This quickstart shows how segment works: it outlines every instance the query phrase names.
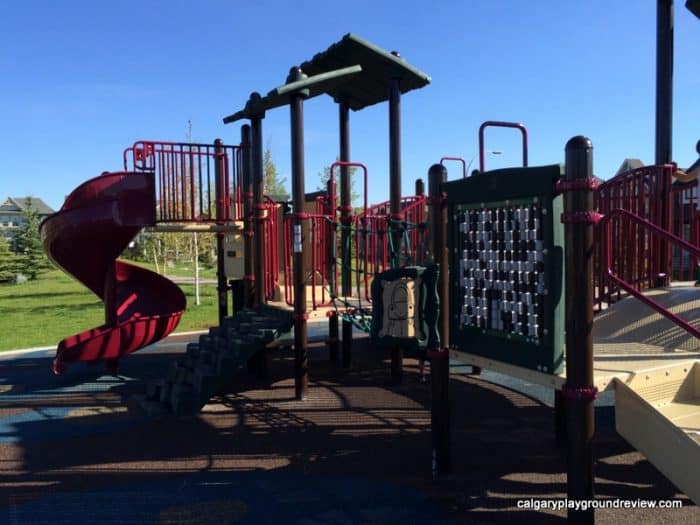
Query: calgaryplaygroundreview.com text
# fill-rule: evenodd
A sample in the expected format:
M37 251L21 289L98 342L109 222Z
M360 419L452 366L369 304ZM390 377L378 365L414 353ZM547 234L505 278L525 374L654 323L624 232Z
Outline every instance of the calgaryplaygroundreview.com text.
M516 504L517 508L523 510L561 510L570 509L584 511L591 509L678 509L682 508L683 504L682 500L649 500L639 499L629 500L625 499L575 500L565 498L563 499L519 499Z

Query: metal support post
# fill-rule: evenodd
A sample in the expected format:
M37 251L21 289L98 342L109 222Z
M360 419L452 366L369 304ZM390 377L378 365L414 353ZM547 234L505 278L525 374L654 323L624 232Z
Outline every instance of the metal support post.
M656 130L655 145L655 164L660 165L673 162L672 149L673 95L674 29L673 0L657 0L656 81L656 105L655 126ZM662 265L655 278L655 286L667 286L670 273L669 267L670 257L669 243L661 241L659 257ZM655 196L662 204L664 214L668 212L668 196L660 194Z
M216 139L214 143L215 151L215 176L216 186L215 190L216 208L216 219L217 225L223 226L227 219L226 207L229 201L228 197L226 175L226 156L221 139ZM225 235L223 231L216 232L217 250L217 281L218 303L218 311L219 325L223 324L224 319L228 314L228 290L224 262L225 253L224 240Z
M327 183L327 188L326 215L332 217L332 222L326 225L328 240L326 258L328 263L329 273L329 284L331 296L334 297L337 291L337 278L336 247L337 243L335 223L337 219L336 210L336 188L332 176ZM329 332L329 336L327 341L329 349L329 359L334 362L338 360L339 338L339 321L337 312L332 311L328 313Z
M400 81L397 77L389 81L389 136L390 194L389 236L391 244L390 259L392 268L398 268L400 264L402 237L402 227L403 215L401 205L401 165L400 104L401 98ZM391 365L392 383L401 384L403 377L403 348L397 346L391 349Z
M254 227L253 215L252 156L251 129L248 124L241 126L241 140L242 160L241 164L242 174L243 211L244 219L244 274L243 299L242 303L244 308L252 308L254 297L254 277L253 273L254 261L253 245Z
M252 147L252 169L253 203L255 223L254 228L254 305L258 306L265 303L264 279L265 275L264 244L264 211L263 207L264 189L263 155L262 136L262 116L251 117ZM255 95L260 96L255 93L250 96L252 100Z
M587 189L565 192L564 200L566 283L566 383L562 389L566 410L568 437L567 464L567 495L570 500L592 500L594 495L593 449L594 423L594 402L597 392L593 384L593 351L592 336L593 314L593 275L594 227L592 215L594 208L592 183ZM592 181L592 143L587 137L578 136L569 140L566 146L566 181ZM594 524L594 508L584 510L568 509L569 524Z
M306 268L304 256L304 248L307 243L307 223L303 209L305 199L304 178L304 148L303 105L304 95L300 93L292 96L290 102L292 165L292 189L294 216L293 227L294 305L295 386L295 396L299 401L307 396L308 388L308 352L307 329L306 296L306 288L305 284ZM294 82L304 77L300 68L294 67L290 72L286 83Z
M567 445L566 410L565 403L560 389L555 389L554 394L554 421L555 439L558 446L563 447Z
M431 369L432 400L431 411L431 427L433 439L433 476L444 476L451 472L450 437L449 376L449 340L450 330L449 307L449 269L447 241L447 232L448 214L446 198L442 191L442 185L447 179L447 170L440 164L435 164L429 169L430 223L433 261L439 266L438 293L440 302L439 319L440 338L435 347L428 350Z
M349 250L351 234L350 229L352 221L351 188L349 166L340 166L340 186L341 240L340 255L342 263L341 268L341 291L344 297L349 297L352 292L351 254ZM343 162L350 162L349 106L342 101L339 105L339 121L340 151L339 160ZM343 367L348 368L352 361L352 343L353 325L349 320L343 319L342 324L342 361Z
M673 71L674 29L673 0L657 0L656 67L656 111L655 124L656 128L655 149L655 164L660 165L672 162L672 133Z

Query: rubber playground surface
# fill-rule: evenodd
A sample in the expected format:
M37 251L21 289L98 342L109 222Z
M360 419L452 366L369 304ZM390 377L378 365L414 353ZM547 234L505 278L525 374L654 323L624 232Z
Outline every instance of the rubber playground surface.
M292 353L280 350L272 354L268 379L260 381L241 368L225 393L217 397L196 417L149 417L127 405L130 394L144 390L145 380L159 377L185 343L171 337L164 343L123 360L118 377L105 374L101 366L72 366L64 377L51 375L51 355L45 352L0 357L0 524L93 524L97 523L160 524L378 524L565 523L566 511L517 509L517 500L564 498L566 494L566 450L555 446L552 409L541 402L479 378L455 373L451 377L453 475L436 481L431 478L430 386L416 382L416 362L407 358L404 385L391 386L388 361L375 352L357 348L349 372L330 362L324 346L311 347L311 396L306 401L294 401ZM700 523L700 510L614 432L613 408L596 409L596 492L599 499L683 500L683 509L598 509L596 523Z

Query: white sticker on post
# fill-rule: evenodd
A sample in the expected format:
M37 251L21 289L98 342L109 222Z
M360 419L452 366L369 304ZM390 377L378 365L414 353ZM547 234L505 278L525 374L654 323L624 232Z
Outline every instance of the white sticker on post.
M294 224L294 244L293 249L294 253L302 253L302 228L300 224Z

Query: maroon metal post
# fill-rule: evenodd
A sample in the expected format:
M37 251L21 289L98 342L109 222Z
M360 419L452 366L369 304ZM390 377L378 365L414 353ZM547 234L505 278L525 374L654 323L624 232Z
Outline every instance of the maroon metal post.
M252 215L253 211L252 162L251 128L248 124L241 126L242 167L242 189L244 214L244 270L243 303L245 308L252 308L254 299L253 250L254 223Z
M352 292L352 271L350 262L351 256L349 252L352 218L351 187L349 166L341 166L340 173L340 209L341 217L340 221L342 225L340 255L342 263L341 268L341 291L344 297L350 296ZM339 161L344 162L350 162L350 142L349 105L342 101L339 105L339 126L340 148ZM342 324L342 363L345 368L350 366L352 359L352 341L353 325L349 320L343 319Z
M442 185L447 179L447 171L443 165L435 164L429 169L430 225L430 236L432 240L432 253L435 263L439 265L438 293L440 301L439 323L440 331L439 346L428 350L431 366L432 403L431 408L431 424L433 447L433 475L438 476L448 475L451 469L450 446L449 370L449 338L450 330L449 307L449 271L447 237L448 210L445 195L442 191Z
M401 224L403 217L401 206L401 166L400 103L401 99L400 82L399 78L392 78L389 84L389 145L390 183L390 204L389 227L391 246L390 260L392 268L399 268L400 260L402 236L402 229ZM391 367L392 383L401 384L403 377L403 347L395 346L391 352ZM395 56L399 54L394 52Z
M567 464L567 493L569 500L592 500L594 496L593 448L594 424L594 401L598 392L593 385L593 349L592 336L593 314L593 285L594 201L592 159L592 143L587 137L577 136L569 140L566 146L566 182L591 183L585 188L566 192L564 199L565 244L566 278L566 383L562 389L566 410L568 437ZM594 508L584 510L568 509L569 524L592 524L594 520Z
M304 256L304 248L307 243L307 225L306 214L303 210L305 200L304 177L304 140L303 117L303 102L305 93L300 92L290 96L291 145L292 177L292 191L294 215L293 227L294 307L295 388L295 396L297 400L305 399L308 392L308 350L306 300L306 288L305 284L306 268ZM306 78L300 68L293 66L287 79L287 84Z
M226 155L224 149L222 139L216 139L214 143L215 151L215 177L216 211L216 221L217 225L221 226L225 224L226 216L226 207L229 201L226 189ZM217 278L218 310L219 324L222 325L225 317L228 315L228 288L226 279L224 262L225 252L223 231L216 231L217 251Z

